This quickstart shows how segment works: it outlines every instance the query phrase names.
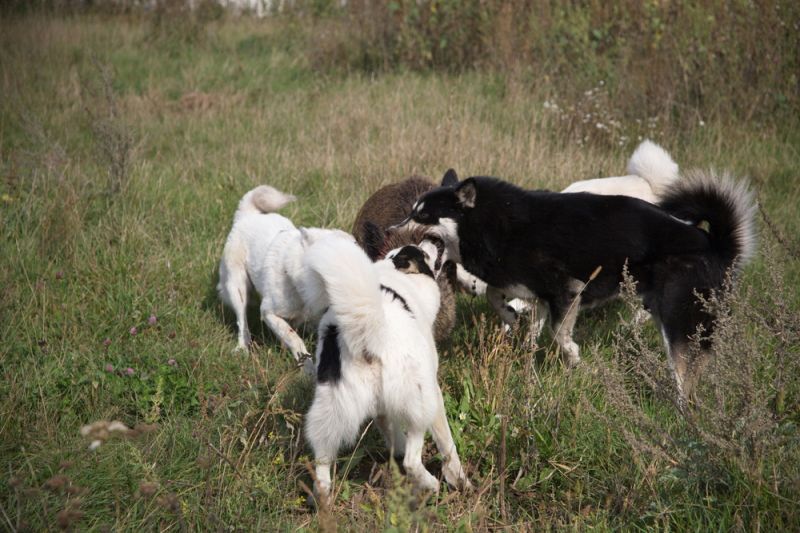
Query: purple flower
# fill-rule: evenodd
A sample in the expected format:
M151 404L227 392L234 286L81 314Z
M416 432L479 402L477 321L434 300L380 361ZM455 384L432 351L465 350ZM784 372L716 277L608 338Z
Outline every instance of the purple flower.
M171 366L177 366L177 363L175 359L174 358L170 358L167 362L168 365Z
M106 347L110 346L112 341L111 340L110 338L105 338L103 342L103 345Z
M133 376L135 374L135 370L133 368L129 367L125 369L125 374L129 376Z
M131 327L129 331L130 335L135 336L133 335L137 335L138 331L136 327L134 326L135 327Z
M109 363L104 366L105 371L110 373L114 371L114 368L112 364Z
M62 280L64 277L64 272L62 271L57 271L55 274L55 278L58 280Z
M151 326L153 326L157 324L157 317L153 314L152 313L148 319L148 324Z

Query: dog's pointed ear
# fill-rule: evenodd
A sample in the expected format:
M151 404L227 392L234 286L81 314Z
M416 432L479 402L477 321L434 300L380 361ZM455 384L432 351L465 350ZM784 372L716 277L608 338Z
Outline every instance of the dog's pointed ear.
M473 208L475 205L477 193L474 179L469 178L459 183L459 184L456 188L456 195L460 204L464 207L469 208Z
M380 258L386 234L382 229L372 222L367 222L364 227L364 249L368 256L373 262Z
M454 187L458 185L459 181L456 171L450 167L445 173L441 182L441 186L446 187Z

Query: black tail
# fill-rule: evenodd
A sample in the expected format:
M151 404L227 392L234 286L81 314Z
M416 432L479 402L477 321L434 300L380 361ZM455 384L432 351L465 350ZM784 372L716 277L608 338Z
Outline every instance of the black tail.
M756 249L755 213L757 208L753 194L746 182L742 180L737 181L727 174L718 174L713 171L699 171L695 170L688 173L669 186L659 203L660 207L677 218L702 227L708 231L713 254L720 260L726 269L732 266L738 271L752 258Z

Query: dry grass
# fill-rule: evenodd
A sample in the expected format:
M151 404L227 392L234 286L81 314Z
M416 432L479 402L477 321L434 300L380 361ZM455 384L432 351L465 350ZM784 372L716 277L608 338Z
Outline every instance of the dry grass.
M567 372L547 338L533 353L523 330L505 338L483 302L462 297L454 336L441 353L441 378L454 435L476 490L468 495L445 491L434 502L419 502L386 460L381 439L372 432L338 463L339 498L328 514L318 515L304 504L311 480L301 428L311 389L266 330L255 331L256 347L249 357L232 357L233 330L213 291L217 261L236 201L253 184L269 183L299 196L285 213L300 224L349 228L362 202L378 187L415 173L437 177L450 166L462 174L495 174L530 187L559 188L576 179L621 173L639 134L654 135L684 167L716 165L756 177L761 203L774 231L791 244L799 227L796 130L779 122L765 129L734 118L688 127L663 119L647 130L633 117L618 113L617 100L603 89L552 106L556 85L531 86L522 76L469 72L457 75L319 75L305 57L304 30L295 19L207 21L203 40L154 38L148 18L58 17L38 15L0 21L0 194L2 198L0 328L0 454L3 460L0 522L7 529L274 529L278 528L407 529L562 529L567 528L796 529L798 496L797 263L769 245L731 298L710 303L730 310L717 335L725 357L710 369L692 418L680 417L671 402L671 383L656 331L618 320L619 306L582 314L576 333L589 354L583 368ZM77 430L95 419L157 424L148 434L108 441L92 453ZM602 133L582 118L589 111L594 119L620 122ZM439 463L429 448L425 459L435 469Z

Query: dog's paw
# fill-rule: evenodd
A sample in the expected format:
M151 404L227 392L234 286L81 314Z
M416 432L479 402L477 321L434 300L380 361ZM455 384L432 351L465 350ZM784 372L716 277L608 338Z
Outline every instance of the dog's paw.
M304 354L300 359L298 366L302 368L304 374L309 377L312 378L316 376L316 367L314 363L313 357L309 354Z
M461 464L455 461L451 461L450 463L445 465L442 470L446 481L450 486L462 491L468 491L472 489L472 485L465 473Z
M237 356L241 356L248 355L249 353L249 346L245 344L237 344L231 351L233 355Z
M434 493L438 493L439 489L439 480L434 476L425 470L415 476L414 483L419 491L425 491Z
M572 368L576 367L581 362L580 351L578 344L573 341L568 341L561 346L563 360L567 367Z

